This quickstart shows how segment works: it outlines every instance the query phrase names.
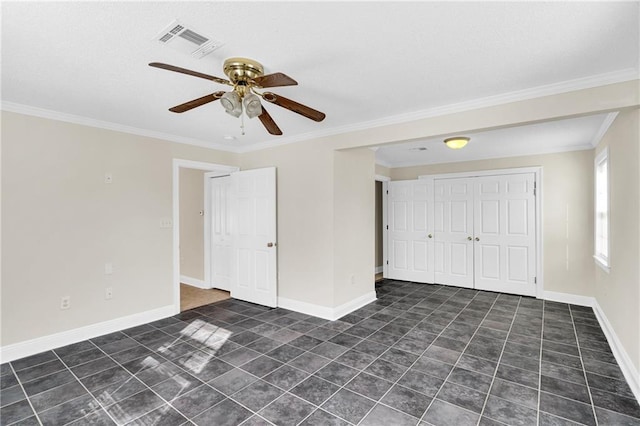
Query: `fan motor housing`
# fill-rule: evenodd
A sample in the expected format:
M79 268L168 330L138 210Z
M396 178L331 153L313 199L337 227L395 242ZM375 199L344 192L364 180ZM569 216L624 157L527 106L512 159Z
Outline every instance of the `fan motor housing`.
M263 75L264 73L264 68L259 62L246 58L236 57L225 59L223 71L233 83L244 82L254 79Z

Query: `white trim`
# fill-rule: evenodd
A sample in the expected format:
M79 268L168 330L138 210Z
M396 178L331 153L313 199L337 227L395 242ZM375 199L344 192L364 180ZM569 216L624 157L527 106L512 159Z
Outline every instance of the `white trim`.
M386 278L388 275L388 213L388 196L389 181L382 181L382 224L383 228L382 232L383 240L383 278Z
M543 220L542 216L543 208L543 170L542 166L536 166L532 167L526 167L502 169L448 173L428 175L420 175L417 179L437 179L460 178L514 174L534 173L535 177L536 188L535 203L536 227L536 298L543 298L544 293L543 242Z
M593 297L548 291L544 291L544 299L546 300L583 306L592 307L596 317L605 336L615 358L624 376L636 399L640 402L640 373L635 366L624 347L620 341L613 327L596 299Z
M7 101L3 101L0 108L5 111L59 121L113 131L158 139L177 143L190 145L230 152L239 152L238 148L218 143L192 138L146 129L95 119L78 115L60 112Z
M295 300L278 296L278 307L333 321L338 319L376 300L376 294L374 290L337 307L333 308Z
M382 266L376 266L374 270L374 273L377 274L382 273L384 269L384 267Z
M619 112L615 111L617 112L612 112L607 115L591 142L591 148L595 148L600 142L617 116Z
M375 164L385 167L390 168L396 167L393 164L386 161L385 160L376 158L375 160Z
M333 312L332 308L295 300L278 296L277 301L278 307L286 309L329 320L334 320Z
M173 282L173 300L174 314L180 313L180 250L179 245L180 241L179 210L179 174L180 167L224 173L229 173L239 170L237 166L232 166L181 159L174 158L172 162L172 209L173 231L173 274L172 278ZM205 281L207 272L205 267Z
M11 361L39 353L100 336L106 334L125 329L148 323L171 316L175 313L173 305L168 305L163 307L122 317L74 329L5 346L0 347L0 358L3 363Z
M521 101L602 86L634 80L638 80L638 71L635 67L622 70L546 85L486 97L454 104L447 105L389 117L352 124L324 130L311 132L275 140L271 139L251 146L238 148L240 153L273 147L302 141L352 132L390 125L401 124L422 119L446 115Z
M138 128L76 115L5 101L0 106L2 110L105 129L166 140L173 142L238 153L243 153L308 140L378 127L405 123L421 119L451 114L547 96L634 80L638 78L638 71L635 67L622 70L576 79L480 98L474 100L427 109L419 111L322 130L309 132L294 136L276 139L270 139L243 147L236 147L145 129Z
M595 301L593 297L577 295L566 293L557 292L549 291L544 291L542 299L549 301L571 304L575 305L582 306L592 307Z
M206 281L187 276L181 274L180 279L181 284L184 284L202 289L209 289L212 288L208 285Z
M610 273L611 269L609 265L599 256L597 255L593 255L593 257L597 266L598 266L604 271L608 274Z
M391 178L387 176L381 175L376 174L375 177L375 181L384 182L392 181L391 180Z
M611 229L610 225L611 203L611 163L609 153L609 147L607 146L595 156L594 163L594 179L593 183L594 203L594 224L593 222L594 230L594 256L595 263L608 273L610 273L610 260L609 256L606 257L597 251L598 227L598 213L597 209L598 195L598 169L601 164L606 162L607 170L607 174L606 178L607 182L606 196L607 200L607 205L606 209L607 217L607 242L607 252L610 256L611 242Z
M615 331L598 302L594 299L593 304L593 308L596 316L611 348L613 354L631 390L638 401L640 402L640 372L635 368L634 364L620 341Z
M336 320L378 299L377 298L375 290L374 290L364 294L357 298L343 304L333 309L334 319Z

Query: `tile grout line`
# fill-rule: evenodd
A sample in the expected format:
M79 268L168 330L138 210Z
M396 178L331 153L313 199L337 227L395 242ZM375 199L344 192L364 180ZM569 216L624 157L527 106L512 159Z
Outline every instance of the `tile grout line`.
M353 391L349 389L345 390L352 392L369 400L374 402L374 406L362 417L358 423L362 422L370 412L374 409L376 405L380 404L392 409L400 412L405 413L397 409L386 404L381 402L384 397L397 383L413 365L417 360L410 366L407 370L403 372L399 379L397 379L387 391L378 400L374 400L371 398L358 392ZM381 358L380 357L390 349L394 346L389 346L388 349L376 357L364 368L360 370L356 369L359 373L355 376L347 381L344 385L340 386L338 390L332 394L325 400L324 399L323 404L325 403L339 392L345 388L353 379L362 373L370 374L374 377L390 382L392 382L384 378L378 376L374 374L365 372L364 370ZM438 307L442 306L447 301L456 294L460 290L458 290L438 305ZM399 337L398 341L400 340L418 326L417 324L408 331ZM391 307L394 304L398 302L396 301L390 305L385 307L379 311L377 313ZM299 424L305 421L309 417L313 414L313 412L301 420ZM424 354L429 347L431 347L431 343L421 354L418 358ZM373 334L381 330L385 326L383 326L375 330ZM407 297L416 291L414 291L403 297L399 301ZM435 294L443 288L438 288L437 290L430 294ZM334 415L339 418L346 421L346 420L335 414L330 412L330 414ZM364 318L363 320L371 317L376 314L372 314ZM396 363L390 362L392 364L397 365L403 367L405 367L401 365ZM393 320L385 323L385 325L390 324ZM336 360L331 360L337 362L342 365L345 365ZM384 346L388 346L377 342L374 342ZM352 349L355 350L353 347L347 349L347 351ZM348 421L349 424L353 424L352 422ZM435 307L434 311L438 309ZM419 321L418 324L424 320ZM359 337L358 335L354 337ZM346 366L352 368L354 367ZM328 383L333 383L332 381ZM393 344L397 343L397 341ZM321 408L320 406L317 408Z
M325 400L324 399L323 404L325 403L342 390L356 377L362 373L370 374L374 377L390 382L390 381L384 378L378 376L374 374L365 372L365 369L372 365L375 362L380 359L381 356L394 346L389 346L385 351L376 357L364 368L360 370L356 369L359 373L355 376L347 381L344 385L340 386L338 390L332 394ZM381 401L386 395L396 384L405 374L411 367L410 367L404 372L403 372L399 379L395 383L394 381L392 385L387 391L384 395L377 400L374 400L371 398L358 392L353 391L349 389L345 389L360 396L362 396L369 400L374 402L374 406L360 419L359 423L374 409L377 404L381 404L386 406L397 411L400 411L381 402ZM408 331L399 337L398 341L400 340L415 328L417 324ZM457 290L456 292L443 301L438 307L442 306L445 302L449 300L453 295L457 293ZM299 424L305 421L309 417L313 414L313 412L301 420ZM341 419L346 421L350 424L354 424L351 422L346 420L335 414L330 412L333 415ZM391 307L394 303L398 302L393 302L392 304L383 308L379 312ZM399 299L401 300L405 298L416 291L414 291ZM383 326L375 330L373 334L381 330L384 326ZM441 287L435 291L431 293L434 294L441 290ZM376 314L372 314L364 318L363 320L371 317ZM432 345L430 344L422 353L420 356ZM352 349L355 350L354 347L349 347L347 351ZM385 323L385 326L389 324L394 320ZM331 360L337 362L342 365L345 365L336 360ZM384 346L388 346L377 342L374 342ZM400 364L389 362L395 365L400 365ZM416 360L412 365L418 361ZM350 368L354 367L346 366ZM321 409L321 406L317 407ZM354 337L359 337L358 335ZM332 381L328 383L333 383ZM421 320L419 323L423 321ZM393 344L397 343L397 341ZM364 340L366 339L361 339Z
M597 426L599 425L598 419L591 391L591 387L588 380L586 371L582 355L581 347L577 332L575 325L572 309L570 304L568 304L569 313L571 317L571 323L574 333L576 340L576 345L578 350L580 362L582 367L583 376L585 380L585 385L587 389L592 410L594 418L595 424Z
M486 318L494 307L499 296L496 296L491 306L478 324L474 332L456 360L456 361L452 366L451 370L444 379L442 384L435 393L422 415L418 420L418 423L425 421L424 417L435 400L438 394L442 389L458 363L471 341L475 336L482 323ZM467 303L460 311L443 329L424 352L421 356L424 356L425 353L442 334L459 316L476 298L481 293L476 291L473 298L467 302ZM417 362L417 360L413 363Z
M16 371L11 363L9 363L9 365L11 369L13 374L16 378L17 382L25 396L25 398L27 401L39 425L42 426L43 424L29 397L29 396L24 388L21 380L16 373ZM27 417L22 419L17 420L14 424L20 421L22 421L30 417ZM15 401L14 404L18 402L20 401Z
M546 302L544 299L542 302L542 325L540 341L540 357L539 361L538 382L537 414L537 419L536 424L539 426L540 424L540 407L542 388L541 382L542 378L542 368L543 356L544 336L545 314L546 306Z
M447 325L443 327L443 328L433 341L428 345L416 359L402 374L392 385L379 399L376 403L363 417L359 422L359 425L373 410L377 404L381 404L404 414L415 417L411 415L388 405L382 402L384 398L395 386L399 385L399 382L406 374L418 361L433 345L433 344L442 334L446 329L462 312L475 298L477 295L476 293L473 298L469 300L453 319L451 319ZM456 292L452 294L437 307L434 311L419 322L400 338L401 339L416 328L419 323L425 320L434 312L462 290L460 287ZM390 350L394 346L391 346L381 354L376 359L380 359L380 357ZM425 414L431 403L435 398L435 394L429 404L425 410ZM414 391L422 395L424 395L422 392ZM422 416L418 420L418 424L421 420ZM436 294L438 290L432 293ZM391 362L393 364L400 365L395 363ZM435 361L443 362L439 360ZM406 297L410 295L404 296ZM376 360L371 363L370 365Z
M482 410L481 410L477 425L479 425L481 421L485 411L488 400L496 378L498 370L500 366L500 362L504 353L508 339L516 319L522 298L523 297L519 297L517 305L511 322L509 328L508 332L499 357L497 361L496 368L493 375L489 388L487 392L487 396L484 402Z

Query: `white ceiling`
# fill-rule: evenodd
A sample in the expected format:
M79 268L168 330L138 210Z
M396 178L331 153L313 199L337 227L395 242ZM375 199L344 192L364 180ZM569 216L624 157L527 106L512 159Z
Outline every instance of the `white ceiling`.
M554 90L637 78L639 58L639 2L631 2L151 2L6 2L2 2L2 100L4 109L34 113L212 147L240 151L332 133L449 106L543 86ZM148 62L163 62L223 77L221 63L229 56L246 56L263 62L267 72L282 71L297 80L300 86L277 88L275 92L325 112L328 117L320 124L271 104L268 109L285 136L269 136L257 120L246 120L246 136L240 136L239 120L226 114L216 102L179 115L166 111L170 107L226 87L197 78L148 67ZM223 47L200 60L161 45L152 39L176 17L204 34L225 43ZM224 140L225 135L237 136L237 140Z
M403 167L427 164L445 163L504 157L509 157L588 149L592 149L611 123L616 113L592 115L584 117L552 121L529 125L468 134L463 135L471 138L470 142L462 149L450 149L443 142L446 137L418 140L381 147L376 150L376 162L387 167Z

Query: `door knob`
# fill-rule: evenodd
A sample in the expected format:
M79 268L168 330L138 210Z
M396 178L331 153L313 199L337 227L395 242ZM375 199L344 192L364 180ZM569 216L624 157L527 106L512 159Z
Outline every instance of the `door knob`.
M477 237L476 236L475 241L480 241L479 237Z
M275 243L269 242L268 244L267 242L267 247L272 247L276 245Z
M472 238L473 237L469 236L466 238L470 241L472 241Z
M428 238L432 238L432 234L428 234Z

